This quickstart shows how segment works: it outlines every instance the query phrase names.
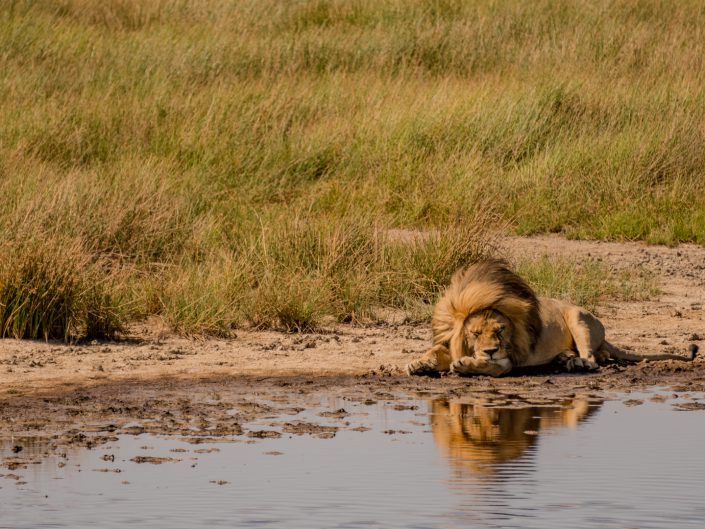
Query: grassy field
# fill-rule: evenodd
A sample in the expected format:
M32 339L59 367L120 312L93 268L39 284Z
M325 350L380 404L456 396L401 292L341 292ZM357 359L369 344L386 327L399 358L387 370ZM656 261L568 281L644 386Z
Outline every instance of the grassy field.
M179 332L225 333L241 324L305 329L329 315L344 322L374 318L378 308L399 309L421 319L456 266L492 252L495 225L521 233L562 232L571 237L634 239L670 244L685 241L705 243L705 5L698 0L630 1L290 0L0 0L0 336L110 336L132 320L160 314ZM546 293L567 292L566 283L588 285L595 271L570 274L538 262L534 277L549 277ZM400 228L432 234L408 241L389 235ZM615 297L635 295L630 288L605 290Z

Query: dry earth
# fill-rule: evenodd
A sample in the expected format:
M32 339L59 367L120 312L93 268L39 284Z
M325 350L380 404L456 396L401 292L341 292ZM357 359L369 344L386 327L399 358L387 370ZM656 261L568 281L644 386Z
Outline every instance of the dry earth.
M705 390L705 354L692 363L675 361L605 366L596 374L570 375L547 370L498 379L445 377L438 379L404 377L400 368L427 348L430 336L427 326L394 325L368 328L341 326L316 334L241 331L236 338L193 340L167 334L151 323L135 329L130 341L78 345L10 340L0 341L0 436L50 436L71 443L94 443L96 434L130 433L132 421L141 421L143 431L207 435L258 435L242 428L248 421L272 410L262 403L273 399L295 409L308 406L308 398L325 395L356 400L394 399L396 395L424 397L460 398L474 394L517 395L527 399L567 398L577 393L597 398L612 390L624 391L645 386L667 386L678 394ZM641 244L569 241L554 235L530 238L509 238L504 241L508 252L600 260L612 268L643 267L656 275L663 294L658 300L637 303L607 302L598 308L612 342L642 353L683 352L691 341L703 347L705 336L705 248L687 244L672 249Z

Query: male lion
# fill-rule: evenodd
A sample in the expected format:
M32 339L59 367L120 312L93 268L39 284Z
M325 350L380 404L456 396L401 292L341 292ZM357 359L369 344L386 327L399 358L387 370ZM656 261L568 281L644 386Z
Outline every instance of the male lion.
M564 360L567 371L585 370L590 371L598 368L598 362L603 362L610 358L631 361L676 359L681 360L693 360L697 352L697 346L691 343L689 357L671 354L647 355L632 354L619 349L605 340L605 331L601 322L587 310L556 299L538 298L527 284L501 260L485 260L455 273L449 287L435 308L432 320L433 346L422 358L407 365L407 372L411 375L431 374L448 371L466 375L483 375L500 376L517 367L545 365L558 358Z

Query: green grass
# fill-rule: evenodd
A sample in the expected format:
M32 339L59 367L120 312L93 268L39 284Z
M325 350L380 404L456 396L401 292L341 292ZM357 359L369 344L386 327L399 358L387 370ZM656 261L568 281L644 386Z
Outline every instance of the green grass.
M45 338L54 337L68 340L78 336L86 338L111 337L122 331L124 318L123 305L112 283L113 275L109 270L110 264L98 261L83 248L79 240L58 240L49 238L44 240L19 242L11 245L1 245L3 258L0 262L0 337L29 338Z
M179 332L223 333L244 323L302 329L331 316L343 321L374 318L385 307L421 316L455 265L491 252L490 224L497 219L519 234L561 232L569 237L705 243L705 6L694 0L485 2L453 0L244 0L232 3L213 0L11 0L0 3L0 239L9 258L0 269L0 301L3 335L62 337L116 332L124 323L153 314L164 316ZM17 286L29 255L41 255L56 278L31 280L49 290L65 281L76 289L70 300L48 306L25 301L35 284ZM383 235L397 227L441 234L406 246ZM92 305L110 316L89 333ZM65 246L61 264L48 259Z
M540 258L516 258L513 264L514 270L524 278L540 296L556 297L586 308L594 312L598 312L600 303L607 300L628 301L643 301L652 299L660 294L654 276L639 268L614 271L598 261L584 261L579 263L563 258L544 256Z

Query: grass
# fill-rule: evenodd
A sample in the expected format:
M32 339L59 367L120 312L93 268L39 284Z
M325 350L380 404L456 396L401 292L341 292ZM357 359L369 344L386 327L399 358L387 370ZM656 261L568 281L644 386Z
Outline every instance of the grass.
M655 298L661 293L656 284L655 278L643 269L633 268L615 271L598 261L583 261L579 263L563 258L543 256L539 258L516 258L513 267L532 287L541 296L556 297L586 308L593 312L599 312L599 304L606 300L629 301L643 301Z
M341 218L312 220L279 218L253 230L238 242L238 250L207 257L203 263L176 266L167 272L159 303L162 313L175 329L188 333L197 332L225 333L234 325L247 324L257 327L276 326L295 331L310 330L328 316L342 322L380 321L385 309L394 308L412 319L426 319L437 296L457 268L492 253L492 238L480 219L468 227L448 227L447 231L410 241L398 241L388 230L360 219Z
M420 319L455 266L492 252L492 226L498 222L521 234L561 232L569 237L636 240L667 244L705 241L705 8L696 0L486 2L454 0L245 0L234 2L211 0L11 0L0 3L0 236L4 256L0 269L1 335L64 338L115 333L129 321L157 313L182 333L224 333L242 324L305 329L330 316L345 322L372 319L390 307ZM387 235L398 228L441 234L405 245ZM549 280L548 293L561 289Z
M43 338L56 337L68 340L78 336L89 338L114 336L123 330L122 305L110 283L111 274L101 270L101 264L83 249L80 241L58 240L47 239L39 242L31 241L3 247L3 259L0 265L0 337L31 338Z

